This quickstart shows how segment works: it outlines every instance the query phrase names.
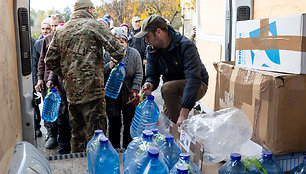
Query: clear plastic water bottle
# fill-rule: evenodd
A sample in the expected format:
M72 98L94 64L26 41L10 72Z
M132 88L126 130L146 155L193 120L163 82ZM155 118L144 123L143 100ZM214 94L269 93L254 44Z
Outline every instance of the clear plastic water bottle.
M305 156L303 161L304 162L294 168L290 171L290 174L306 174L306 156Z
M182 165L178 167L177 170L176 174L188 174L188 168L186 166Z
M139 136L140 136L143 130L151 130L155 128L156 128L157 123L160 112L158 107L156 103L154 101L154 96L152 95L148 95L146 100L145 100L141 103L138 105L137 105L131 126L130 133L132 138Z
M123 166L124 170L128 170L129 169L131 164L135 162L140 161L146 154L146 153L150 147L153 147L158 148L157 144L156 143L153 139L153 132L149 130L144 130L141 138L135 137L128 146L123 155Z
M154 128L156 129L152 129L153 135L154 133L153 138L154 140L157 144L159 148L166 142L165 137L165 136L159 133L158 130L159 129Z
M181 150L178 146L174 141L174 137L170 135L168 135L165 137L166 141L161 147L160 149L164 156L165 160L166 163L169 169L172 169L173 167L178 161L180 157Z
M284 173L277 163L273 160L273 156L272 152L265 150L263 150L262 154L262 158L259 159L259 161L262 166L266 171L269 174L284 174Z
M88 143L86 149L88 164L88 170L89 174L92 174L93 172L93 168L92 170L93 163L92 158L95 154L96 150L99 145L100 144L99 139L104 138L106 138L105 135L104 135L102 130L95 130L94 135L90 141Z
M60 96L57 92L57 90L56 88L52 88L51 92L47 94L44 100L42 115L42 119L45 121L50 122L54 122L58 117L59 109L61 101L61 97Z
M142 158L141 160L137 162L132 165L131 169L128 174L168 174L169 172L169 170L167 166L161 157L159 157L159 153L160 155L158 148L149 148L147 152L145 153L147 153L146 157Z
M231 153L230 157L231 159L231 160L227 162L223 165L221 167L218 172L218 174L246 174L248 173L247 170L244 165L241 161L241 155L238 153Z
M176 174L177 170L180 166L186 166L188 169L188 174L201 174L201 172L199 168L193 163L190 160L190 154L186 153L181 153L180 155L180 159L178 161L173 167L170 172L170 174Z
M106 84L105 87L106 92L105 95L111 98L112 98L116 99L119 95L122 85L125 79L126 73L124 66L124 63L120 62L118 66L114 67L111 72Z
M117 152L112 146L109 142L108 138L102 138L99 140L100 144L97 149L95 157L93 158L94 162L93 170L95 174L116 174L120 174L120 167L119 160L119 156Z

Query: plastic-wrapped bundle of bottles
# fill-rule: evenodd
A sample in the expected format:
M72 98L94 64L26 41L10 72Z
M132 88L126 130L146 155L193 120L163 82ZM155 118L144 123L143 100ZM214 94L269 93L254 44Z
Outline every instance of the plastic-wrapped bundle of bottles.
M263 149L262 156L259 160L259 161L261 165L268 174L284 174L284 173L277 163L272 159L273 155L270 151L264 150ZM251 165L249 168L250 173L253 174L261 174L261 173L255 165Z
M153 138L154 140L157 144L159 148L166 142L165 137L165 136L159 133L158 130L159 129L154 128L156 129L152 129L153 135L154 133Z
M44 100L42 115L42 119L45 121L50 122L54 122L58 117L59 109L61 101L61 97L60 96L57 92L57 90L56 88L52 88L51 92L47 94Z
M218 172L218 174L247 174L248 172L246 168L242 162L241 161L241 155L237 153L232 153L230 156L231 160L227 162L223 165L221 167Z
M93 159L94 161L93 172L96 174L120 174L120 167L119 160L119 156L117 152L112 146L109 142L108 138L101 138L99 141L100 143L96 151L96 154Z
M199 168L193 163L190 160L190 154L186 153L181 153L180 156L180 158L177 162L173 167L170 172L172 174L176 174L177 170L180 166L186 166L188 169L188 174L201 174L201 172Z
M139 136L140 136L143 130L151 130L155 128L156 128L157 123L160 112L158 107L156 103L154 101L154 96L152 95L148 95L146 100L145 100L136 107L135 113L134 117L132 121L130 132L132 138Z
M111 72L106 84L105 87L106 92L105 95L111 98L112 98L116 99L119 95L122 85L125 79L126 73L124 66L124 63L120 62L118 66L114 67Z
M306 156L305 156L302 164L301 164L294 168L290 171L290 174L306 174Z
M98 148L99 144L100 144L99 139L104 138L106 138L105 135L104 135L102 130L96 130L94 133L94 135L90 141L88 143L86 149L88 164L88 170L89 174L92 174L93 172L93 167L92 169L93 163L95 161L91 160L93 159L91 158L95 156L96 149Z
M174 137L170 135L168 135L165 137L166 141L161 147L160 149L164 156L165 160L166 163L169 169L172 169L173 167L178 161L180 157L181 150L178 146L174 141Z
M144 130L141 138L139 137L135 137L130 143L125 151L123 155L123 163L124 173L126 173L129 169L131 164L136 162L140 160L150 147L153 147L158 148L157 144L156 143L153 139L153 132L149 130Z
M169 172L169 170L165 162L164 162L162 157L159 157L159 153L160 155L158 148L149 148L147 152L146 153L148 154L139 161L132 164L130 170L125 173L128 174L168 174Z

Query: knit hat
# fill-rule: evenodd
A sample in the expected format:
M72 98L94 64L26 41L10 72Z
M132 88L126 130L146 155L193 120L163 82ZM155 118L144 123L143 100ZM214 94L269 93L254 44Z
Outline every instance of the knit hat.
M122 38L126 40L127 40L127 34L126 30L122 29L124 28L118 27L116 27L111 30L111 31L115 36L115 37L119 39Z
M46 24L50 25L51 27L51 16L49 16L45 18L41 23L41 25Z
M91 0L76 0L74 6L74 11L84 8L90 7L94 7L94 5Z
M128 31L130 29L129 25L125 23L123 23L119 26L122 27L124 26L128 28Z

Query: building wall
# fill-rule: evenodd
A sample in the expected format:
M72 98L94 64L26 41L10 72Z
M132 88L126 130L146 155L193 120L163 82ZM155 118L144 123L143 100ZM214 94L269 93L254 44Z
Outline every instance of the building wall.
M7 173L10 163L15 147L16 142L22 140L22 133L20 104L18 84L17 69L17 65L16 50L14 21L13 10L13 0L0 0L0 8L1 6L0 15L3 18L0 18L0 25L6 27L1 27L0 32L0 98L0 138L1 136L0 145L0 173Z

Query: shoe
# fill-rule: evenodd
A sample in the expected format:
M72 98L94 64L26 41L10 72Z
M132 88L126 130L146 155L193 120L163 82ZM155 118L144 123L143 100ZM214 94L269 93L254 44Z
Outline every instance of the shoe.
M58 149L58 153L61 154L70 154L70 150L69 149L59 148Z
M36 137L42 137L42 132L38 129L39 130L35 130L35 133Z
M45 145L45 148L50 149L54 149L56 147L57 143L57 142L56 138L52 137L49 137Z

